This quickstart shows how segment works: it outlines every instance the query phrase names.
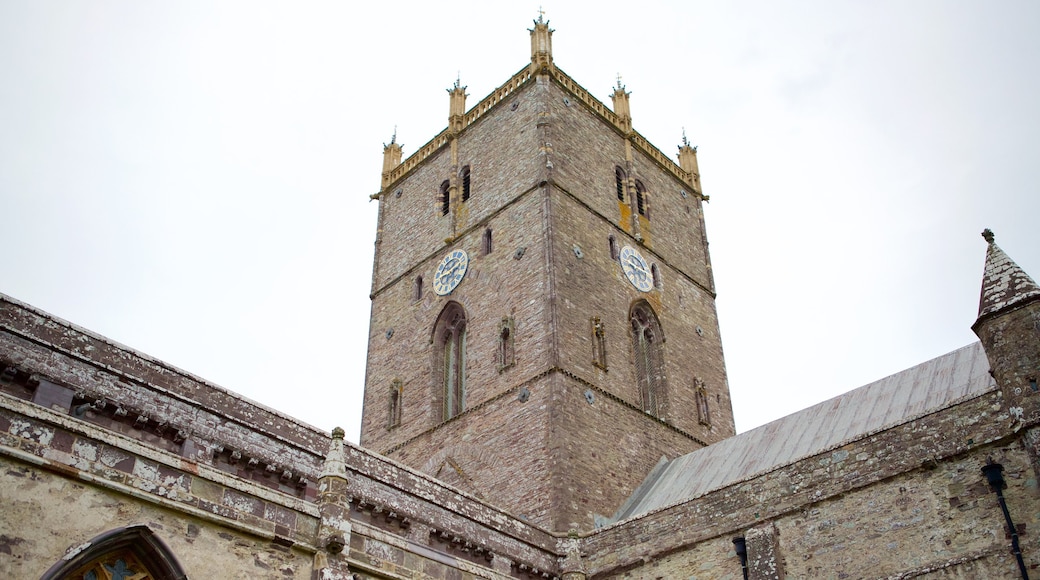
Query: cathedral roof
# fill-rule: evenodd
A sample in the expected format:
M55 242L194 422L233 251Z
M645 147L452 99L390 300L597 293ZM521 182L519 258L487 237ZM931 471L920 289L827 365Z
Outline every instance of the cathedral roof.
M913 420L950 405L973 398L996 388L982 344L974 343L762 426L658 465L611 521L628 518L689 500L704 494L774 470L810 456L831 450L867 435Z
M983 232L983 236L989 244L987 254L978 315L979 319L1009 307L1040 297L1040 286L996 245L993 233L988 229Z

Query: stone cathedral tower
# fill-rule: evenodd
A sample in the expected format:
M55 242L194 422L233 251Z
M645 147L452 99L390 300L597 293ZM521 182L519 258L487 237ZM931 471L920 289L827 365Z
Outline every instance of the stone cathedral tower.
M457 82L449 91L449 126L405 160L396 140L385 146L372 293L372 307L361 444L448 482L484 500L553 530L592 527L594 514L612 515L663 456L673 458L735 434L715 305L715 296L704 226L696 150L683 140L677 164L633 130L628 91L618 82L610 110L554 64L548 22L539 17L531 32L531 62L469 111L464 87Z

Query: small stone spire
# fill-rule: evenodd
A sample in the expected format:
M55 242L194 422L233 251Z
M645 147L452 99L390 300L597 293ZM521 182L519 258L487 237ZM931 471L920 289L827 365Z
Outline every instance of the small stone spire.
M390 172L400 164L402 159L402 146L396 142L396 136L397 128L395 126L393 135L390 144L384 143L384 155L382 173L382 187L388 186Z
M626 91L626 87L622 83L620 73L617 76L617 84L611 97L613 102L613 107L614 113L618 116L621 127L627 133L631 132L632 128L632 122L629 97L631 93Z
M345 432L341 427L337 427L332 430L331 436L332 438L320 477L326 477L331 476L346 479L347 475L344 452L344 442Z
M697 194L702 194L699 178L699 168L697 158L697 146L691 146L686 134L685 129L683 129L682 136L682 143L679 147L678 157L680 168L687 173L687 183L689 183Z
M979 317L972 326L986 353L991 375L1002 392L1004 406L1016 429L1040 425L1040 321L1040 287L996 245L994 233L987 229L982 234L988 245L980 300Z
M978 319L1040 297L1040 286L996 245L994 233L987 228L982 234L988 245L979 309Z
M460 75L456 80L452 88L447 89L449 96L449 130L453 133L457 133L462 130L466 108L466 86L462 86L460 80Z
M529 30L531 38L531 72L535 74L547 72L553 68L552 47L552 35L554 30L550 29L548 20L544 20L544 11L540 10L538 19L534 21L534 28Z

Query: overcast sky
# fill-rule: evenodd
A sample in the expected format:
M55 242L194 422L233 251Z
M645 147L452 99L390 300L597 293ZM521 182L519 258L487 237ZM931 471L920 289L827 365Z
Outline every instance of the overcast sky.
M478 2L370 2L358 9L341 2L0 1L0 248L0 291L326 430L340 424L356 442L360 426L373 246L383 147L395 130L408 156L447 125L449 87L459 75L474 104L530 61L529 32L539 4ZM634 127L670 156L685 133L698 147L721 326L738 429L742 431L973 342L985 246L980 230L993 228L999 245L1035 278L1040 277L1038 169L1040 157L1040 2L851 1L814 2L546 2L556 64L606 104L618 73L630 92Z

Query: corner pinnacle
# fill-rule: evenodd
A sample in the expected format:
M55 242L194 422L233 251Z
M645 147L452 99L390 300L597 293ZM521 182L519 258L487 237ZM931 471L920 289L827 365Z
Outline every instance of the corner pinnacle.
M981 235L990 244L994 243L995 237L994 233L989 228L985 228Z

